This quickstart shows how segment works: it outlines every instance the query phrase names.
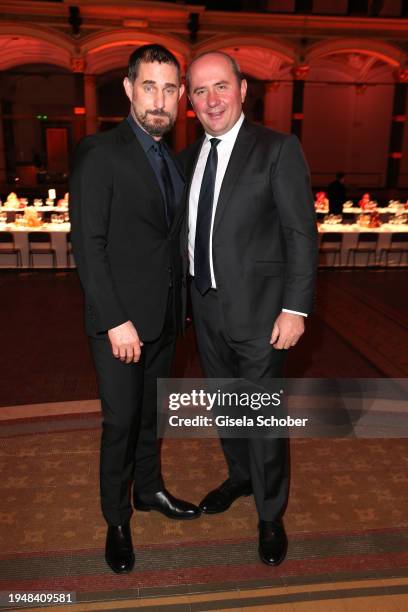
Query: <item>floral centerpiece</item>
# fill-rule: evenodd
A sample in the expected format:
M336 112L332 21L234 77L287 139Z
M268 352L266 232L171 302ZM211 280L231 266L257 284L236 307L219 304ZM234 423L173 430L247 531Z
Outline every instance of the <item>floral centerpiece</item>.
M329 202L327 198L326 193L323 191L316 193L315 208L316 211L327 211L329 206Z
M42 220L36 209L32 208L26 208L24 212L24 225L28 226L29 227L40 227L42 224Z
M22 201L18 198L15 192L12 192L8 194L5 204L4 205L4 206L10 208L24 208L26 200Z
M358 204L363 211L371 211L376 209L377 208L377 204L375 201L371 200L371 197L369 193L364 193Z
M370 218L368 226L370 228L377 228L381 226L380 216L378 212L379 211L373 211L371 215L370 214Z
M370 216L372 215L366 214L361 214L358 216L357 223L360 227L369 227L370 220Z

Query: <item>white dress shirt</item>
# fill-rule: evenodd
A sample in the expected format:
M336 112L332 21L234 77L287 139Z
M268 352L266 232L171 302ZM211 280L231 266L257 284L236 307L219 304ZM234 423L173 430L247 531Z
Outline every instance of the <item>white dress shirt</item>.
M217 146L218 162L215 182L210 234L210 259L211 285L213 289L217 288L214 273L212 251L212 239L214 220L219 196L223 180L238 133L244 120L244 115L242 112L239 119L229 131L224 134L216 137L221 141ZM189 215L188 222L189 226L188 239L188 249L190 274L194 277L194 251L198 205L200 190L207 159L211 148L210 139L215 138L211 134L205 133L205 139L202 146L192 180L189 199ZM282 311L307 316L307 314L294 311L283 308Z

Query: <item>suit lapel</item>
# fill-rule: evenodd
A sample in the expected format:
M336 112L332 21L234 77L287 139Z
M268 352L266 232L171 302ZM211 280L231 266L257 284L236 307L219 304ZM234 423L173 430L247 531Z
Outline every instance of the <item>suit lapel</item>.
M238 135L231 154L221 187L214 220L213 234L216 231L231 195L234 187L237 181L244 171L246 161L256 141L255 136L251 130L250 125L244 120Z
M139 142L128 122L125 120L119 126L120 132L128 148L129 160L131 164L139 174L143 176L147 191L153 195L152 200L154 203L154 212L160 224L168 231L165 213L165 204L162 192L159 185L154 171L149 161L145 152Z
M178 161L170 149L165 145L169 154L184 185L184 189L182 191L179 203L178 204L173 221L168 231L171 233L178 227L180 219L182 218L185 208L185 188L186 180L182 169Z
M180 177L185 184L186 180L186 179L183 171L181 167L179 162L172 151L171 151L167 145L165 145L167 149L167 150L171 156L172 160L173 161L178 173Z
M187 182L186 187L185 198L186 220L184 225L185 241L186 245L188 241L188 230L189 208L190 194L192 182L201 149L205 139L205 134L200 139L196 141L193 146L191 155L189 156L186 167L186 174Z

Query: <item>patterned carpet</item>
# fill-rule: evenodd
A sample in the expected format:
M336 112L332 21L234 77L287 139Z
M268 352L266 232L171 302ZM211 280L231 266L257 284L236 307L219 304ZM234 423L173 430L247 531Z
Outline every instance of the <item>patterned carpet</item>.
M240 499L227 513L184 523L168 520L156 513L134 513L132 526L136 555L136 570L125 578L113 575L103 561L105 527L100 514L97 488L99 431L97 418L47 420L35 421L4 426L0 450L0 471L4 476L0 483L1 506L0 519L0 590L51 590L66 589L77 592L84 600L90 597L109 598L126 589L136 589L142 593L167 593L176 587L235 585L272 584L271 580L304 580L308 577L354 579L364 576L395 576L395 572L408 573L408 448L406 440L315 440L297 439L292 442L292 488L285 520L291 543L288 558L282 566L272 569L260 563L257 556L257 523L253 497ZM217 440L168 440L163 445L163 469L168 487L173 493L198 502L206 492L225 477L224 462Z
M137 565L131 576L112 575L103 558L105 527L99 508L98 477L99 418L95 416L72 416L71 405L66 403L68 416L50 417L51 404L44 404L47 418L0 421L0 592L14 590L76 591L78 604L69 607L74 612L118 609L182 612L244 608L263 612L272 606L280 612L405 612L408 608L408 440L331 439L321 440L297 439L292 441L292 487L285 521L290 540L288 559L276 569L260 564L257 553L257 522L253 498L239 499L227 513L184 523L171 521L155 513L137 513L131 518ZM8 322L3 341L7 349L0 356L2 379L0 405L9 420L17 404L90 400L96 397L95 378L82 328L82 300L76 275L44 273L0 276L4 296L0 310ZM287 374L293 377L407 377L408 316L401 305L408 302L408 288L403 271L372 272L364 271L319 273L317 313L309 320L305 337L290 353ZM217 440L167 440L163 446L163 469L169 490L197 502L226 476L225 465ZM186 338L178 344L175 376L196 377L201 375L191 326Z

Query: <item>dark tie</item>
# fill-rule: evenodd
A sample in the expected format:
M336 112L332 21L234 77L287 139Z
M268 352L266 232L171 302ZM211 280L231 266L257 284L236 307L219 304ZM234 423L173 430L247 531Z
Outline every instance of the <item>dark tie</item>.
M174 218L176 207L175 194L173 184L167 162L164 153L161 142L160 141L156 143L155 148L156 157L164 191L165 209L167 224L170 227Z
M194 270L195 284L199 292L203 295L211 288L210 253L210 235L215 182L218 160L217 149L220 139L212 138L210 140L211 148L207 160L202 180L199 197L197 214L194 255Z

